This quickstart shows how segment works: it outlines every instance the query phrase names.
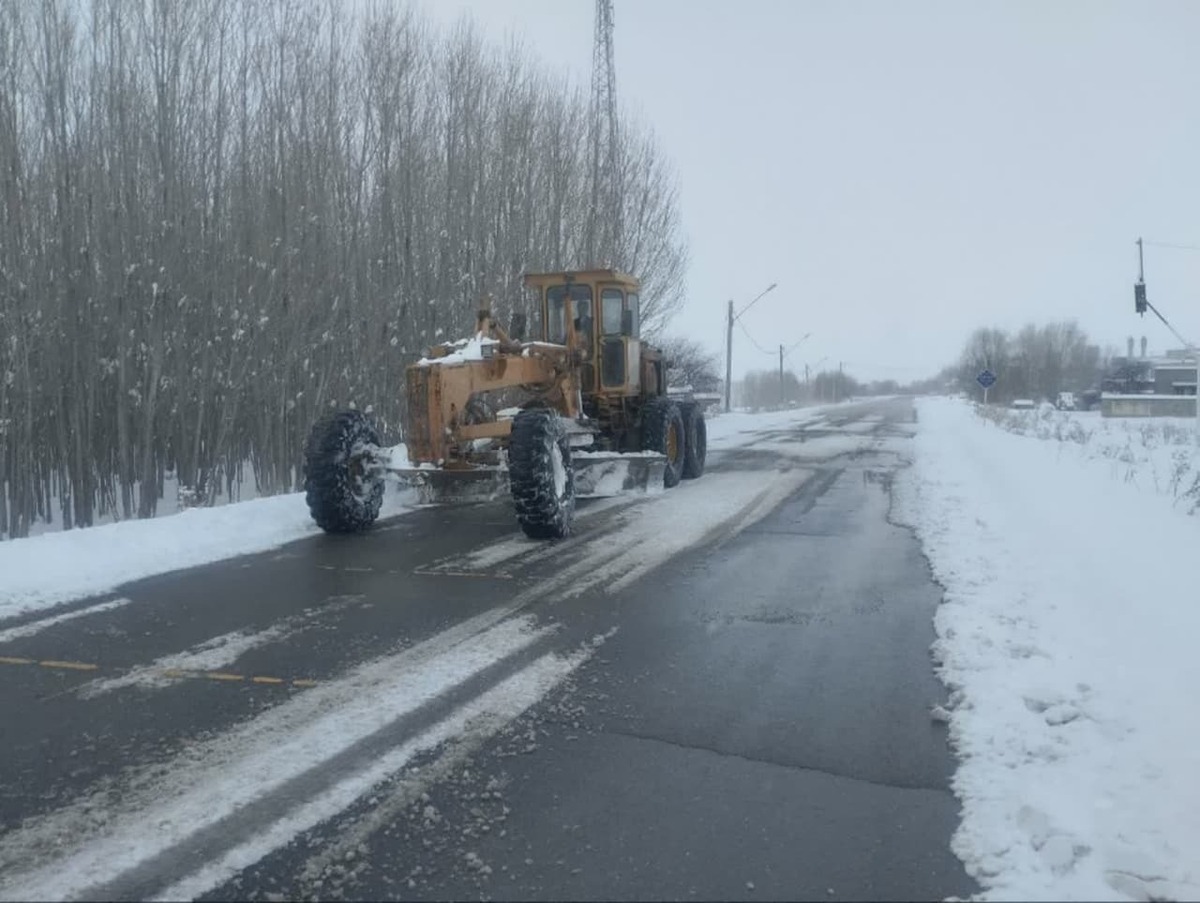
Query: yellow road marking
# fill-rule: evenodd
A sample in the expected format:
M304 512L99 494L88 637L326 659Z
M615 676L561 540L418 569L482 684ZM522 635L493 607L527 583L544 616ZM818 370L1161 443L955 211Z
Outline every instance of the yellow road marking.
M98 670L99 666L94 664L69 661L44 660L38 662L39 666L55 669L64 669L84 671Z
M159 675L168 679L182 679L205 678L216 681L229 683L246 681L261 685L288 686L299 688L310 688L318 685L318 681L311 679L291 679L260 675L252 676L216 671L211 672L176 669L163 669ZM34 665L51 670L97 671L102 670L100 665L91 663L60 660L38 660L22 657L0 656L0 665Z

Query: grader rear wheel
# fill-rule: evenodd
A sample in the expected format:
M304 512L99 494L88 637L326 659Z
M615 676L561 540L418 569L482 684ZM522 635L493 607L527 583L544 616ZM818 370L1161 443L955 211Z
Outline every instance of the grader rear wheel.
M678 404L665 397L658 397L648 401L643 412L642 433L642 450L662 453L667 459L664 480L664 488L676 487L683 476L687 437L682 413Z
M707 431L703 412L697 404L689 404L683 409L686 443L682 476L686 479L696 479L702 476L705 467L707 446Z

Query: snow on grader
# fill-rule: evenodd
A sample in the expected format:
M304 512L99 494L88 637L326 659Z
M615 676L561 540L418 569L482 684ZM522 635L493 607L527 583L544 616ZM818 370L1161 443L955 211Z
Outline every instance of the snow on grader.
M357 409L332 413L314 424L305 451L305 485L307 504L316 523L329 533L357 532L368 528L379 515L387 473L419 491L424 502L482 501L510 494L521 530L534 539L556 539L570 535L576 498L666 489L703 474L707 439L702 407L690 397L668 397L663 353L639 339L639 281L613 269L525 275L525 285L536 294L541 316L539 337L525 342L523 317L516 314L510 332L498 325L488 307L479 310L473 339L431 348L426 357L406 368L406 411L402 426L407 458L385 447L371 419ZM498 411L497 399L520 397L516 406Z

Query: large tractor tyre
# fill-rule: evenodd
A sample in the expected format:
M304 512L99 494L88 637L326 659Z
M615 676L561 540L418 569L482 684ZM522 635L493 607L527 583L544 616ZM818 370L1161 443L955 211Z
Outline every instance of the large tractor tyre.
M312 428L305 450L305 484L306 500L313 519L326 533L353 533L365 530L378 518L386 486L382 474L371 468L370 450L380 445L380 437L376 428L361 411L349 410L328 415L320 419Z
M657 452L666 456L667 462L664 477L664 487L669 489L677 486L683 476L687 437L683 415L678 404L665 397L657 397L649 401L645 407L642 420L642 450Z
M697 479L704 473L707 448L707 430L703 412L698 405L689 405L683 410L684 422L685 445L682 477L686 479Z
M521 411L513 421L508 450L509 481L518 522L526 535L534 539L559 539L570 535L575 505L575 490L569 439L556 412L548 409L536 408Z

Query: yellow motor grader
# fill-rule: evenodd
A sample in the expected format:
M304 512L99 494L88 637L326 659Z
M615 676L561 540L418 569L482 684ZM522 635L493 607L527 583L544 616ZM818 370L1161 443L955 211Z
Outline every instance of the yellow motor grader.
M526 342L524 317L516 315L509 331L500 327L487 306L479 310L473 338L432 348L423 359L406 368L405 458L385 447L371 418L356 409L331 413L313 426L305 451L305 487L308 506L317 524L332 534L366 529L379 515L387 472L419 490L423 501L477 501L510 492L519 526L533 539L555 539L570 534L576 498L676 486L682 478L697 479L704 471L707 436L702 409L691 398L667 395L666 365L661 351L641 341L639 317L640 283L635 277L612 270L526 274L524 284L536 294L540 320L539 336ZM500 410L497 401L516 398L517 404Z

